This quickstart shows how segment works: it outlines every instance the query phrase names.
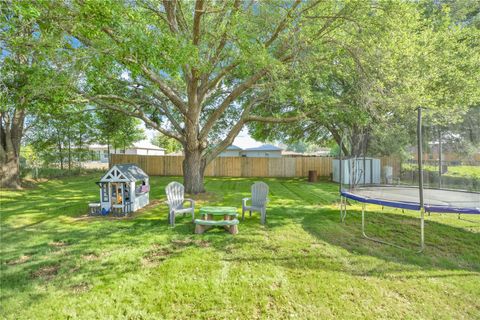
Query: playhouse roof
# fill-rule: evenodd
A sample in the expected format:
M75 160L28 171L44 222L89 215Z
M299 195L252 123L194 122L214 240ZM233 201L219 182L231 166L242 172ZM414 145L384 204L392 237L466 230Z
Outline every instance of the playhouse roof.
M148 178L148 176L142 169L137 166L133 164L119 164L114 166L101 178L100 182L122 182L143 180Z

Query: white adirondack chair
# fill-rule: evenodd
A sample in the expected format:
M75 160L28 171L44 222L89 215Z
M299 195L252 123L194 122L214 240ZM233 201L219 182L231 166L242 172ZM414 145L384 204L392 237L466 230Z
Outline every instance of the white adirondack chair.
M251 217L253 211L260 212L261 216L261 223L264 224L266 223L266 206L268 202L268 195L269 189L268 185L262 182L255 182L251 187L251 198L246 198L242 199L242 220L244 220L245 211L249 211ZM247 201L251 200L251 204L247 206Z
M191 212L192 216L192 221L194 221L194 207L195 203L193 199L188 198L184 198L184 186L177 182L172 182L167 185L165 189L167 197L167 203L169 207L169 222L173 227L175 224L175 216L178 214L183 214L185 217L185 214ZM183 204L186 200L190 202L190 207L185 208Z

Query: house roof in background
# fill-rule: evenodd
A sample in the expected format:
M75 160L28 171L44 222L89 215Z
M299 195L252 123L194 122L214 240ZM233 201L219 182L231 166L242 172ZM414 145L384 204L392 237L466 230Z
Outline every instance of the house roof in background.
M144 140L133 143L130 147L126 148L128 149L139 149L158 150L165 150L165 149L154 145L150 142L147 140ZM91 144L90 146L89 144L89 149L107 149L107 145L99 144Z
M231 150L229 151L237 150L241 150L243 149L235 145L231 145L229 146L224 150Z
M270 144L265 144L258 147L244 149L244 151L282 151L283 149Z
M165 150L165 149L152 144L152 143L147 140L141 140L143 141L134 142L132 147L129 148L133 148L142 149L157 150Z

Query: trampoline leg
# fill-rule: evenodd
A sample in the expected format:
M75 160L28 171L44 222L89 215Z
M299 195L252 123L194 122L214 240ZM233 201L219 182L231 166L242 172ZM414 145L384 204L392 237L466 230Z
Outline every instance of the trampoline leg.
M421 213L421 220L420 224L421 230L421 237L420 248L419 253L423 252L424 248L424 212L425 214L424 208L421 208L420 215Z
M340 221L343 222L342 220L343 214L343 198L344 197L340 196Z
M344 222L346 217L347 212L346 207L346 198L342 196L341 197L340 210L340 214L341 222Z
M362 235L366 238L368 238L366 234L365 233L365 204L362 204Z
M397 248L404 249L409 249L398 245L388 242L378 239L373 238L366 235L365 228L365 205L363 202L362 207L362 233L363 237L371 241L383 244L392 246Z
M343 198L344 197L340 196L340 209L339 207L340 211L340 221L342 221L342 216L343 210L342 212L343 208L342 206L343 204Z

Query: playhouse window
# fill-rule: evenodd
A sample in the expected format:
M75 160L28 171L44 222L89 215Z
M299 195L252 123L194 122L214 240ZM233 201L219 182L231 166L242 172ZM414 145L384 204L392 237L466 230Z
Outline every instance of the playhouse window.
M101 185L102 195L102 202L107 202L109 201L108 196L108 184L105 184L105 183Z
M130 189L128 185L125 185L124 188L124 198L126 202L129 202L130 200Z
M138 194L149 192L149 187L146 183L146 181L142 181L140 186L138 187L136 193L137 191L137 195Z

